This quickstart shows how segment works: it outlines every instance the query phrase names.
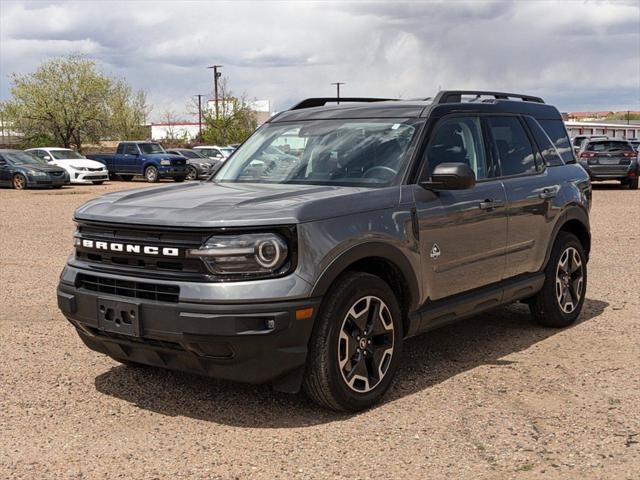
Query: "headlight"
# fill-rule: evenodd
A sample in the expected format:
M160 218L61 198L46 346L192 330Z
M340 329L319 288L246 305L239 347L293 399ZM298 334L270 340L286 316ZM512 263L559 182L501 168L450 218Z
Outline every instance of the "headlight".
M201 258L207 265L210 271L214 274L224 276L269 276L281 273L286 266L288 258L288 249L286 240L280 235L272 233L261 233L257 234L231 235L218 235L210 237L200 249L189 250L188 255Z
M72 165L70 165L71 167L72 168L79 171L86 171L89 170L85 167L80 167Z
M160 165L171 165L171 160L167 159L163 159L160 161Z
M41 176L46 176L48 175L44 172L33 170L28 170L27 173L32 176L43 177Z

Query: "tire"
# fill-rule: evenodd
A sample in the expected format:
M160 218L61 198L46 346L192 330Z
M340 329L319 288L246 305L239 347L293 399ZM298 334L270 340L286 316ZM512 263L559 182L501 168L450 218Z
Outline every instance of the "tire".
M630 178L628 183L629 189L633 190L637 190L639 186L639 181L638 177L634 177L636 178Z
M12 187L17 190L23 190L27 188L27 180L25 176L20 173L18 173L13 176L12 181Z
M105 182L103 181L93 181L92 184L95 185L101 185Z
M187 168L187 172L186 179L189 180L197 180L198 176L197 170L192 166L188 166Z
M402 350L402 317L396 296L388 285L377 276L359 272L347 272L338 278L325 297L318 314L310 341L303 389L312 400L320 405L333 410L353 412L369 408L380 400L391 385L398 367ZM368 316L369 311L374 312L376 308L382 315L373 315L375 323Z
M545 281L540 292L529 300L530 310L535 320L541 325L558 328L570 326L579 316L584 303L587 284L587 265L586 256L582 245L575 235L561 231L556 240L549 260L545 270Z
M119 175L120 180L123 181L127 182L132 180L133 179L133 175Z
M158 169L153 166L149 166L145 169L144 173L145 179L150 183L157 183L159 180L159 176Z
M179 177L174 177L173 179L174 181L179 183L184 181L185 179L184 175Z

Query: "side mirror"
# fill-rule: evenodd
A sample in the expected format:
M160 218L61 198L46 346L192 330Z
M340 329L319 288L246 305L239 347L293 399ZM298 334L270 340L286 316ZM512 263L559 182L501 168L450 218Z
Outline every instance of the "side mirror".
M431 177L431 181L419 182L423 188L429 189L452 190L457 190L468 189L474 187L476 182L475 174L471 168L465 163L441 163L435 167Z
M51 161L52 160L50 156L48 155L46 155L42 158L47 161Z

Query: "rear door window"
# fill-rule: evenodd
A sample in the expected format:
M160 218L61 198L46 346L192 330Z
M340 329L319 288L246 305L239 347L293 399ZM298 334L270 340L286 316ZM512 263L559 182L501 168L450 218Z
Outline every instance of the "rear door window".
M136 144L127 144L126 146L125 144L125 149L124 153L130 155L136 155L140 153Z
M488 123L495 149L498 154L502 176L509 176L536 173L538 170L536 163L534 151L527 134L518 117L512 116L492 116L488 118Z

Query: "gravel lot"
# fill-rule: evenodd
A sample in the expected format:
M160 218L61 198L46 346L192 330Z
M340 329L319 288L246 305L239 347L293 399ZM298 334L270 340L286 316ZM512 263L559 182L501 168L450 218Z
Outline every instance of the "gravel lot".
M79 186L58 191L0 191L0 478L385 478L598 478L639 479L640 472L640 193L605 184L595 186L592 216L593 246L587 299L579 324L561 331L533 326L526 308L518 304L479 316L408 341L397 381L382 406L358 415L342 415L320 410L303 396L273 393L269 387L245 386L161 370L125 367L86 348L56 307L55 286L73 239L72 211L98 194L147 184L114 182L103 186Z

